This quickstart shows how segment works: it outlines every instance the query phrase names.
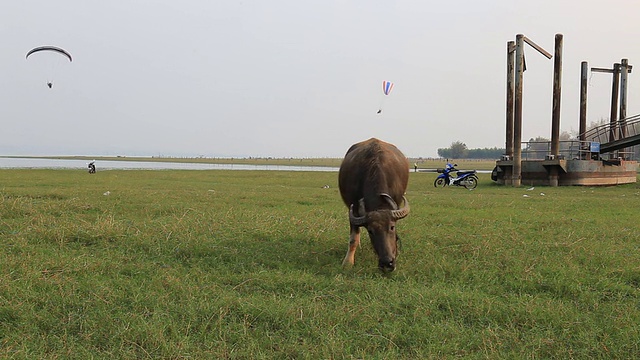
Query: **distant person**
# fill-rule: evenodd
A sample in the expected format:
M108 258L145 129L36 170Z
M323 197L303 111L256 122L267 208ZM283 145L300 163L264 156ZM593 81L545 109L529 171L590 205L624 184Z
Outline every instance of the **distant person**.
M418 168L417 162L415 163L414 164L414 172L417 172L417 168Z
M91 174L95 173L96 171L95 165L95 161L92 162L88 164L88 170L89 168L88 172Z

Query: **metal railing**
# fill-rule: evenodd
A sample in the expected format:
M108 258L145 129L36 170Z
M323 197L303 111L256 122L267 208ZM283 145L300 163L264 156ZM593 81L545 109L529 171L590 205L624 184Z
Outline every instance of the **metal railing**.
M584 159L590 156L590 141L567 140L559 142L559 150L558 159ZM550 158L551 154L551 141L531 141L531 142L522 142L522 160L544 160Z
M615 159L621 158L632 161L635 156L634 147L630 147L628 151L617 151L606 154L601 154L591 151L591 141L567 140L569 141L560 141L560 150L557 159L575 160L578 159L584 160L596 157L594 158ZM538 141L536 142L526 142L522 143L522 160L545 160L551 158L551 141Z
M597 151L591 151L591 147L592 143L606 144L623 139L640 135L640 114L620 120L613 124L609 123L595 127L585 132L585 141L573 140L564 140L559 142L559 153L556 157L560 159L589 159L596 155L600 158L608 156L609 159L616 159L621 158L630 160L635 157L635 146L631 146L623 150L618 150L601 154ZM551 152L551 141L531 141L522 143L522 160L544 160L552 158L556 158Z
M604 144L640 134L640 115L636 115L619 121L615 123L608 123L593 128L585 132L585 140L597 142Z

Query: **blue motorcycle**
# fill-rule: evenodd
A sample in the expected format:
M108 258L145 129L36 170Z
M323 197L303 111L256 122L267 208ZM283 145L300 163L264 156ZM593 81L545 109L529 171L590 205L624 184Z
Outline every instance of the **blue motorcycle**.
M434 187L443 187L448 185L463 186L467 189L471 190L477 188L478 179L476 174L476 170L466 171L460 171L454 167L458 165L456 164L453 165L448 162L444 169L437 169L437 172L441 174L434 180ZM455 171L458 175L455 178L450 174Z

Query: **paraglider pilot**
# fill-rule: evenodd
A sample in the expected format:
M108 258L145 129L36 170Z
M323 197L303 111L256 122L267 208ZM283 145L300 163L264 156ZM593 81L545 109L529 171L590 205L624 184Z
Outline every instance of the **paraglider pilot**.
M51 82L47 82L47 86L51 89L53 85L53 83Z

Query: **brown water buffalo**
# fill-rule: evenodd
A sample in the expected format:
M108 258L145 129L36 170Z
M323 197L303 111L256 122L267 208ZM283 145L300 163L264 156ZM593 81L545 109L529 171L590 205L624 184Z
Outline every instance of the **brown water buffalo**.
M397 247L398 237L396 233L396 222L409 214L409 202L404 196L407 187L409 175L409 166L407 158L393 145L371 137L371 139L350 146L343 160L339 172L339 187L342 199L349 209L350 231L349 249L343 262L343 266L350 266L354 264L355 251L360 242L360 226L366 227L373 247L378 257L378 266L384 271L392 271L396 268ZM403 204L401 209L398 204Z

